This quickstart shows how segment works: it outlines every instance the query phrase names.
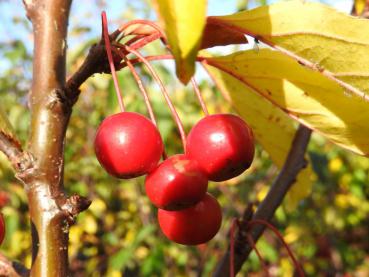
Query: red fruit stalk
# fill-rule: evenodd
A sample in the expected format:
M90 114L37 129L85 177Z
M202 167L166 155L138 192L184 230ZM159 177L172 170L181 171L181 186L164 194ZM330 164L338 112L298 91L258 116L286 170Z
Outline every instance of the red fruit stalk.
M111 46L108 29L107 20L105 11L103 11L101 15L102 17L103 37L105 42L106 50L113 80L118 100L121 111L124 113L125 109L118 82L114 63L112 55Z
M158 25L151 21L147 20L138 19L136 20L132 20L122 25L117 31L117 32L121 33L123 32L129 27L133 25L144 25L149 26L156 30L158 32L159 32L161 38L165 40L165 35L163 31ZM153 34L151 33L147 33L151 35ZM139 28L135 29L136 30ZM131 33L126 33L129 34ZM133 30L132 32L134 32Z
M160 88L161 92L162 92L167 103L170 109L172 115L176 123L179 130L184 149L186 149L186 135L183 126L174 106L170 99L169 95L164 86L160 78L156 72L147 60L137 51L129 47L126 47L126 50L132 53L138 57L138 59L142 61L146 66L155 80L156 80Z
M194 78L191 78L191 82L194 89L196 95L203 111L206 117L207 115L208 117L209 113L204 100L202 96L199 88Z
M145 104L147 108L150 118L154 124L155 125L157 125L156 119L154 114L152 106L149 99L148 94L146 90L140 77L132 64L122 52L118 51L117 52L117 53L127 64L138 86L140 91L142 94L144 98Z
M140 77L132 64L126 56L122 52L118 51L117 50L118 55L119 55L124 59L128 66L134 78L135 79L140 91L143 96L145 104L147 108L150 118L154 124L156 126L157 126L157 122L155 117L151 103L147 92ZM166 159L166 154L164 149L163 152L163 159Z

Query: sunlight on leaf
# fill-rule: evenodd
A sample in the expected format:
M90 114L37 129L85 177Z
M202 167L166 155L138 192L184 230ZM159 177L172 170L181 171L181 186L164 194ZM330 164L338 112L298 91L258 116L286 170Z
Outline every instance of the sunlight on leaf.
M283 166L292 142L296 129L296 124L282 111L267 100L253 91L239 80L224 72L208 66L206 67L212 78L222 92L231 102L241 117L249 124L253 131L256 140L270 156L274 163L280 168ZM287 204L290 209L294 209L300 200L308 196L311 190L313 172L310 165L299 173L296 183L289 192L287 196Z
M187 83L193 75L195 70L195 60L201 42L203 30L205 26L206 6L206 0L200 0L195 1L187 0L178 1L172 0L156 0L156 9L159 13L159 17L164 24L165 32L176 62L176 70L178 78L184 83Z
M347 92L361 97L368 101L369 85L369 33L369 20L350 16L337 11L331 7L318 3L312 3L294 0L295 1L283 1L276 4L234 14L226 16L212 17L207 20L218 22L252 36L292 57L301 63L317 71L340 84Z
M369 155L369 143L368 145L369 129L368 121L369 115L369 104L361 98L351 95L335 82L316 72L299 64L293 59L276 51L268 49L262 49L257 53L251 50L235 53L224 57L208 58L207 63L229 73L241 81L247 86L281 109L291 117L318 132L340 146L362 155Z
M203 49L210 48L216 46L222 46L232 44L244 44L248 42L245 36L241 33L228 27L213 21L208 20L205 27L203 35L202 42L199 49Z

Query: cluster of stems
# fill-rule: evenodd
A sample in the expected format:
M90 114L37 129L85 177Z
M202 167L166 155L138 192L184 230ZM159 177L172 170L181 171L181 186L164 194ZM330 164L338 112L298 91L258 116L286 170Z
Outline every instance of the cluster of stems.
M119 105L122 112L126 111L125 110L122 94L119 85L116 74L116 69L114 61L113 54L119 58L130 70L144 99L145 104L150 118L156 126L157 122L148 93L144 86L143 82L135 68L133 63L127 56L130 54L135 55L137 60L145 65L153 78L158 85L170 110L171 115L177 126L182 141L184 152L186 148L186 136L183 125L174 105L171 100L168 92L156 71L150 63L148 59L143 56L138 50L148 44L158 39L161 39L167 49L169 50L163 30L159 26L152 22L147 20L134 20L124 24L115 32L110 37L109 35L107 23L106 13L102 11L102 36L106 46L106 50L117 96ZM191 82L197 98L206 117L209 113L199 88L194 78L192 78ZM119 42L123 39L133 35L135 36L124 43ZM139 33L143 27L150 28L147 30L143 30L144 35ZM136 25L140 25L136 29L132 28ZM118 65L118 69L123 68L122 65ZM117 38L111 43L111 38ZM164 153L163 157L166 158L166 154ZM172 54L168 56L172 58Z
M245 230L248 231L244 235L247 242L250 246L255 252L260 262L263 269L267 276L269 276L269 272L267 268L266 263L256 246L255 240L253 238L250 234L250 230L253 226L258 225L262 225L271 230L277 237L283 245L287 251L288 255L291 259L294 266L299 277L304 277L305 275L301 265L294 255L291 249L284 239L282 235L277 228L267 221L262 219L252 219L247 221ZM234 277L235 275L234 263L235 243L235 236L236 228L241 225L238 219L234 218L232 221L230 231L230 255L229 259L230 267L230 277Z

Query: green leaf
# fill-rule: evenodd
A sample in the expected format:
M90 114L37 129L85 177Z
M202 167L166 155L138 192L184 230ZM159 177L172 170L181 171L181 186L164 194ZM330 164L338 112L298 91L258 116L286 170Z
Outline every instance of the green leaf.
M165 32L176 62L176 72L179 79L185 84L188 82L195 72L195 62L197 54L202 38L203 30L205 26L206 8L206 0L198 0L194 1L190 0L183 0L179 1L173 0L155 0L160 19L161 19L164 24Z
M109 262L112 267L113 268L117 270L123 270L128 261L133 257L135 251L140 244L149 236L154 232L156 226L150 225L143 227L138 233L131 245L121 249L110 258Z

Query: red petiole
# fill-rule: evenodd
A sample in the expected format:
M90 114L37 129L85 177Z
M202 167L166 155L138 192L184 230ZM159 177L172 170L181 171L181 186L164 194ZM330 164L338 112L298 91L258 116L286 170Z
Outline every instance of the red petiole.
M206 117L207 116L209 115L209 113L205 103L200 91L200 90L194 78L191 78L191 82L194 90L199 102L200 102L201 107Z
M110 67L117 96L120 108L123 113L125 109L121 93L119 86L112 54L111 46L108 29L107 23L107 19L105 11L103 11L101 15L102 16L102 20L103 36L105 44Z
M138 86L140 91L143 96L150 118L154 124L156 127L157 123L153 110L147 91L144 85L143 84L142 80L134 67L127 57L121 52L120 51L116 51L119 56L123 59L124 59L128 66ZM163 156L164 161L167 157L167 156L164 149Z
M248 228L252 228L253 225L263 225L272 230L282 243L286 249L300 277L304 277L305 275L301 265L296 259L292 251L280 233L273 225L268 222L264 220L255 219L248 222L247 225ZM230 230L230 277L235 277L234 268L234 256L235 232L236 228L239 224L238 219L233 219ZM266 266L265 262L257 248L253 239L249 233L247 233L246 238L253 251L254 249L261 263L264 270L267 274L269 276L268 270Z
M164 86L160 78L149 62L137 51L129 47L126 47L126 50L131 53L137 56L139 60L141 60L146 66L150 72L151 74L158 84L169 107L172 115L176 123L179 130L179 131L183 145L184 151L186 148L186 136L182 123L174 106L165 87Z

